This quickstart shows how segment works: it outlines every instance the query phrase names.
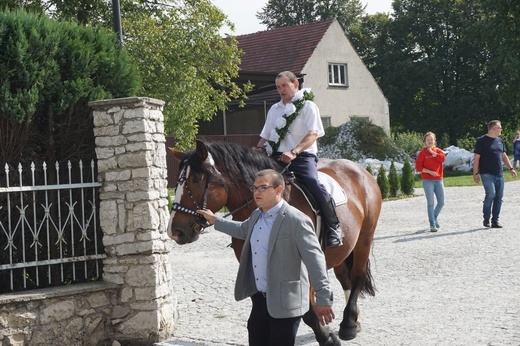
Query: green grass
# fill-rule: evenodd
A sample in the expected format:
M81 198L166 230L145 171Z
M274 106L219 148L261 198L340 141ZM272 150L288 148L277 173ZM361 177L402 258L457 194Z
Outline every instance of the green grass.
M449 172L445 172L445 175L443 181L445 187L468 186L476 185L473 179L473 175L471 174L458 172L458 173ZM506 182L514 180L509 171L505 169L504 173L504 177ZM422 188L422 182L419 175L417 180L415 182L415 188Z

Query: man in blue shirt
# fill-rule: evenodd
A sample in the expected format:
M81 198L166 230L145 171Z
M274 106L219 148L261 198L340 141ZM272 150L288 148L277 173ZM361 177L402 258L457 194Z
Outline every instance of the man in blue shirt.
M329 324L335 316L332 309L333 299L324 256L314 232L314 227L309 217L284 201L282 195L285 188L283 176L275 170L265 170L259 172L251 189L258 207L244 223L216 217L210 210L198 210L215 229L236 238L245 239L235 286L235 300L241 300L251 296L252 302L252 310L247 324L250 346L285 346L294 345L297 332L301 318L310 308L309 288L311 282L315 293L316 303L314 310L321 324Z
M487 134L478 138L475 145L473 169L473 177L475 184L481 180L485 190L485 197L483 205L483 215L484 219L483 224L485 227L502 228L499 219L504 191L504 181L502 163L506 165L514 178L517 175L508 158L503 140L499 137L502 131L501 121L493 120L488 123L488 130Z

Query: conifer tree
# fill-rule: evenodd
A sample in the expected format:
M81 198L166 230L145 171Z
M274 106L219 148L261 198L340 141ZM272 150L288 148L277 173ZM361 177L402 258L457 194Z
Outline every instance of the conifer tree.
M414 191L415 179L413 170L408 156L406 156L406 157L403 168L402 167L401 186L401 190L403 194L408 195L413 195Z
M48 162L82 159L95 157L92 112L88 105L88 101L132 96L136 94L140 84L135 65L131 63L126 50L116 44L115 34L109 29L96 26L84 26L64 20L55 21L42 14L27 13L22 10L0 11L0 158L2 163L22 159L30 160L32 155Z
M270 29L289 26L300 25L312 22L336 18L347 31L361 21L361 17L365 14L364 4L359 0L330 0L326 1L310 0L268 0L267 2L257 14L257 18Z
M388 177L390 188L390 197L396 197L400 189L400 180L395 166L394 159L393 161L392 159Z
M387 177L386 172L383 166L380 167L377 178L377 182L380 188L382 197L384 199L388 198L390 190L390 185Z
M373 171L370 164L368 164L366 168L366 169L373 177L373 174L374 176Z

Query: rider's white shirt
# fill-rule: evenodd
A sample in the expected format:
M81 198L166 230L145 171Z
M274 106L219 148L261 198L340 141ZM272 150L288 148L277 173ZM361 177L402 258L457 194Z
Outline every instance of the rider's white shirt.
M324 131L318 107L313 101L306 101L295 120L291 124L285 137L281 142L278 151L283 152L289 151L298 145L308 132L315 130L318 134L318 138L324 136ZM259 135L263 138L269 141L271 130L275 128L277 119L282 117L285 113L286 107L281 99L280 101L272 106L269 110L264 128ZM316 155L318 150L316 141L309 147L305 151Z

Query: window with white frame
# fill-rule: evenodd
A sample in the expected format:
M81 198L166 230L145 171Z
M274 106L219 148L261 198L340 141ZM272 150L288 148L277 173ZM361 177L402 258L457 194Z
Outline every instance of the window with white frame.
M331 126L331 117L329 116L325 117L321 117L322 124L324 128L326 128L330 126Z
M329 85L332 86L344 86L342 87L348 86L347 73L347 64L335 63L329 63L328 65Z

